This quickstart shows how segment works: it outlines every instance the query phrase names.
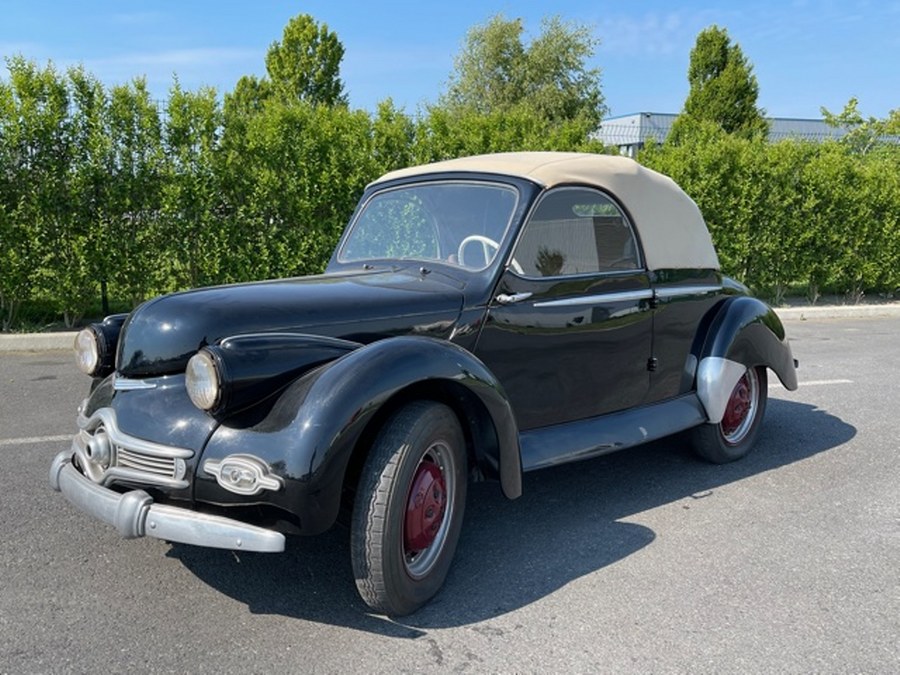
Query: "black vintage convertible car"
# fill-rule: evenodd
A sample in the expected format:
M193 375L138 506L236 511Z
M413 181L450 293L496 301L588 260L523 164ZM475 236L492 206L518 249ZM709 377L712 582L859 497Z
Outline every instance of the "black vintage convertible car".
M522 472L618 450L687 430L699 455L716 463L738 459L752 449L767 402L767 368L789 389L797 388L795 365L778 316L723 274L698 206L672 181L626 158L568 153L510 153L457 159L389 173L367 187L324 275L200 289L161 297L81 331L75 345L78 365L94 382L78 413L78 432L70 449L54 458L50 483L77 507L116 527L123 537L147 536L202 546L265 552L283 551L286 534L318 534L332 526L341 512L349 514L352 565L361 597L374 610L401 616L417 609L440 590L458 541L469 480L495 479L509 499L520 496Z

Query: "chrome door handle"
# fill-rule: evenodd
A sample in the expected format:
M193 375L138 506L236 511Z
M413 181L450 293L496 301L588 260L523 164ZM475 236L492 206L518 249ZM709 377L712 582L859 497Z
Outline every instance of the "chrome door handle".
M519 292L521 293L507 294L503 293L498 295L495 299L498 303L506 305L507 304L511 304L523 301L531 297L534 294L530 292Z

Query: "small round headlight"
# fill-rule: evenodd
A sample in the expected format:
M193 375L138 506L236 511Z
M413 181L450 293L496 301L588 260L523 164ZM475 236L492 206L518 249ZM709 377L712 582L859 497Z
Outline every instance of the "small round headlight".
M206 350L201 350L190 359L187 365L185 383L188 395L193 403L199 408L207 411L213 409L219 401L221 390L219 374L212 356Z
M98 337L92 328L85 328L78 333L74 342L74 348L76 363L79 369L86 374L93 376L97 371L100 364L100 349Z

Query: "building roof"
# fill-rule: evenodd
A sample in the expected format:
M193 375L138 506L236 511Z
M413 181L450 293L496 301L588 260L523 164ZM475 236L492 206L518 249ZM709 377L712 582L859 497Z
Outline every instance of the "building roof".
M608 145L618 146L621 151L629 153L651 140L661 143L665 140L678 116L678 113L638 112L632 114L609 117L604 119L594 137ZM808 119L769 117L765 119L769 124L768 138L771 142L786 139L799 139L817 141L842 138L847 132L847 128L831 126L821 119Z

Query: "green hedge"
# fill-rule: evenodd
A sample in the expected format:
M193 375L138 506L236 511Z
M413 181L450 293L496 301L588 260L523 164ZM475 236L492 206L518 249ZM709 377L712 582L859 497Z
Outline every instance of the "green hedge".
M815 142L790 140L771 143L761 140L747 140L713 132L680 145L664 145L647 148L640 156L640 162L672 177L698 203L713 237L724 271L779 303L789 289L803 289L813 301L824 291L845 295L856 302L867 292L894 295L900 283L900 146L887 144L863 155L837 141Z
M108 89L79 68L64 73L17 58L8 60L9 79L0 82L0 325L16 327L18 310L32 308L71 325L86 313L97 314L103 293L115 309L130 308L149 296L194 286L321 272L364 186L381 173L401 166L467 154L528 149L603 151L580 122L550 123L525 109L484 116L432 107L413 119L386 102L373 114L351 109L226 96L224 106L213 90L185 91L175 82L163 109L153 100L142 79ZM711 228L725 272L776 298L800 283L815 293L827 288L859 297L864 291L893 291L899 285L898 217L900 213L900 156L895 145L862 156L841 145L784 142L772 145L712 133L681 146L658 146L643 153L641 161L672 176L697 200Z

